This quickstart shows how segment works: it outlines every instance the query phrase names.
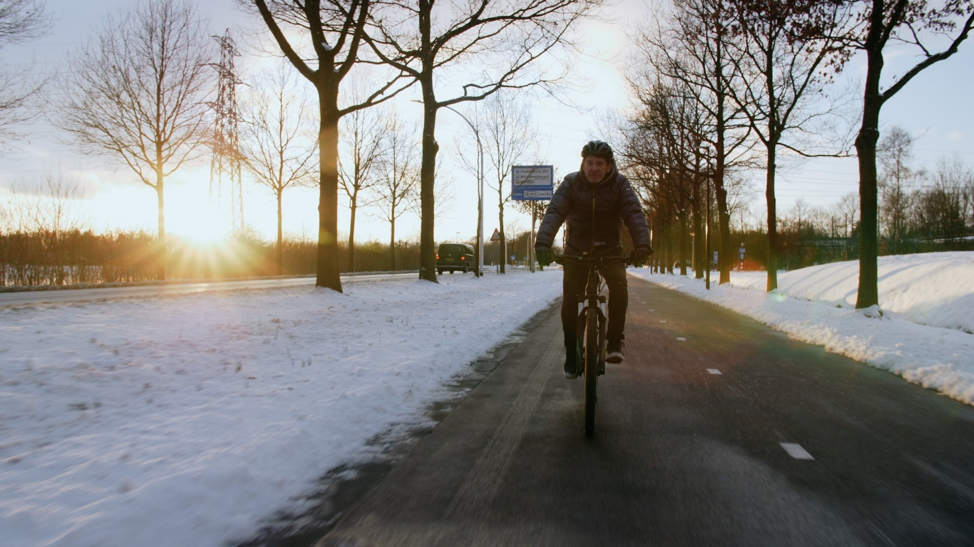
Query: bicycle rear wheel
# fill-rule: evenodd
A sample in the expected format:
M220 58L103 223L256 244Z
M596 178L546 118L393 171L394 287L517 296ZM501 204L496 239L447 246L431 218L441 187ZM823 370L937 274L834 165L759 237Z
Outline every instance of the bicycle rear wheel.
M595 408L600 346L599 335L599 320L597 310L591 309L586 311L585 322L584 393L585 435L590 437L594 435L595 423Z

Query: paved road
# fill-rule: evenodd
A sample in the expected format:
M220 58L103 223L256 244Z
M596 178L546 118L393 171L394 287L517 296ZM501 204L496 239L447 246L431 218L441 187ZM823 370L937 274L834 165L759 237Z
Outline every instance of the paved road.
M277 288L305 285L314 286L315 277L297 277L293 278L259 279L235 281L173 283L154 285L155 284L123 287L103 287L83 289L61 289L9 292L0 293L0 306L89 301L142 296L157 296L169 294L184 294L223 290ZM353 283L357 281L399 278L416 278L417 272L365 274L341 276L341 283Z
M780 546L785 545L973 545L974 534L974 409L886 373L793 341L749 319L636 279L632 281L626 363L611 367L601 381L596 438L587 441L582 434L581 381L561 378L562 350L557 309L434 429L348 510L316 546L469 545L635 546L652 545Z

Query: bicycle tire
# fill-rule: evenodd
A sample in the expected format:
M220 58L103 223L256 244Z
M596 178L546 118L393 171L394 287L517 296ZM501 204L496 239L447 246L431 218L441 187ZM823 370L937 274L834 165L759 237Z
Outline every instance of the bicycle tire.
M586 313L585 341L584 376L584 410L585 434L588 438L594 435L595 425L595 411L600 344L599 335L599 321L597 309L588 309Z

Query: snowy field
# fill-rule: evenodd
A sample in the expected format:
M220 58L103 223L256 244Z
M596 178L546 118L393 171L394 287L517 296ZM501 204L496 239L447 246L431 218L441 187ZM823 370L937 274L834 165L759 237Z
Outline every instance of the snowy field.
M309 288L253 290L0 309L0 546L157 547L180 545L215 547L250 538L267 518L283 508L298 509L318 478L338 465L372 458L369 441L424 424L427 404L455 396L445 385L530 317L560 296L560 270L531 274L519 271L503 276L444 275L439 285L411 280L347 283L345 295ZM765 294L765 273L732 273L732 285L705 290L703 281L633 269L633 274L739 311L799 338L885 369L974 405L974 257L974 253L942 253L880 259L881 310L854 311L857 263L845 263L779 273L780 292Z
M264 520L307 493L329 469L371 456L368 440L423 424L426 404L456 396L444 385L560 295L561 272L549 270L541 274L513 273L503 276L444 275L439 284L411 280L347 283L343 294L308 287L272 290L252 290L0 309L0 546L154 547L217 546L252 536Z

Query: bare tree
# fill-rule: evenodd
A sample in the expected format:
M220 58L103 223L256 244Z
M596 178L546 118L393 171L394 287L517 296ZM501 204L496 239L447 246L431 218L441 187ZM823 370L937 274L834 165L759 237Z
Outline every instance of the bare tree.
M858 216L860 209L858 193L850 193L843 196L835 206L836 211L843 222L842 227L844 228L843 235L848 238L854 233L858 224Z
M536 226L538 222L543 216L551 200L523 200L514 202L514 206L516 210L531 216L530 234L536 234ZM534 270L534 265L535 259L534 255L533 238L529 243L528 253L530 266L532 273Z
M879 214L890 245L889 249L894 254L900 252L905 234L907 221L914 196L911 186L916 175L908 164L912 158L912 149L914 138L901 128L894 125L878 144L877 159L882 169L878 181L879 188L882 193Z
M650 66L630 76L630 83L636 102L634 114L624 125L619 156L636 189L641 193L646 211L652 225L657 258L662 264L671 265L677 256L681 274L685 275L687 266L693 259L698 277L703 277L705 260L704 215L711 194L708 190L714 173L710 165L710 154L701 146L705 138L712 136L711 115L694 92L694 88L685 81L656 72Z
M487 182L487 186L497 194L500 256L507 256L507 242L504 218L504 211L511 197L510 175L512 167L523 162L534 150L534 145L537 141L537 134L532 125L531 109L528 104L519 101L509 92L498 92L485 101L482 120L475 116L478 125L483 125L482 136L484 153L494 174L493 181ZM476 173L479 167L469 154L460 153L462 161L468 171ZM500 263L500 273L506 273L505 260Z
M741 39L728 43L741 50L730 58L739 75L740 86L726 86L749 121L752 132L765 148L766 199L768 211L767 291L777 289L777 266L778 244L775 181L779 146L805 156L809 154L797 134L809 130L812 123L828 115L833 109L822 101L821 88L828 78L822 68L840 55L840 40L822 34L818 28L847 27L848 14L840 5L816 0L734 0L728 3L734 18L730 31L739 34ZM807 105L815 100L827 107L820 110L810 110Z
M40 114L39 103L41 89L47 82L46 78L37 78L29 71L6 68L0 72L0 138L3 142L0 147L6 147L20 135L17 126L32 119ZM44 3L39 0L5 0L0 3L0 47L26 42L46 34L50 28L50 18L45 9Z
M436 116L440 108L468 101L479 101L504 88L524 88L549 85L561 78L561 74L545 74L540 67L540 59L555 61L552 55L559 47L570 45L569 33L589 10L600 4L600 0L526 0L519 2L496 2L489 0L475 0L463 3L436 3L432 0L419 0L416 5L390 1L387 9L375 16L376 26L369 32L372 48L384 61L414 78L421 86L423 109L421 191L420 279L436 282L434 227L435 221L436 156L439 148L435 136ZM443 73L456 74L456 68L464 63L479 63L467 81L447 91L436 85L437 75Z
M923 70L954 55L961 44L967 39L974 24L974 3L969 0L948 0L931 7L925 0L849 0L850 7L857 11L860 24L844 35L849 47L863 51L866 57L866 66L861 125L855 143L859 164L861 215L860 246L860 273L856 309L867 308L879 304L878 283L878 190L877 145L880 135L879 128L880 112L885 103L902 89ZM884 84L882 80L886 49L896 45L914 46L920 58L918 62ZM946 40L946 47L938 51L932 49L930 42Z
M251 99L244 117L244 128L240 152L245 165L254 176L257 183L271 191L276 198L277 216L276 270L278 275L283 274L283 192L288 188L313 185L316 163L317 143L315 133L307 131L306 119L315 117L306 94L287 63L281 60L273 69L261 73L251 88Z
M390 223L390 268L393 272L397 269L396 248L396 222L409 208L409 204L414 200L419 181L419 174L414 160L417 151L415 126L401 121L395 113L387 121L384 134L385 143L383 147L385 152L378 166L380 173L378 184L372 189L376 198L374 202L380 212L380 217Z
M511 197L511 181L510 176L513 166L520 164L531 154L536 155L536 143L538 139L533 123L530 106L526 103L516 101L510 92L499 92L491 97L486 104L486 115L487 119L485 135L486 144L485 153L495 173L494 183L487 186L497 192L500 235L500 246L501 256L507 256L507 239L504 227L504 209ZM500 272L505 273L505 260L500 267Z
M813 207L803 198L798 198L789 213L789 216L796 225L795 230L800 242L803 232L810 231L809 219L813 216Z
M17 189L5 204L6 212L9 217L8 230L21 233L22 247L16 255L4 257L4 268L11 268L15 276L30 285L45 284L62 285L77 279L77 271L71 263L67 243L72 234L85 229L89 223L80 209L80 201L86 197L82 180L76 175L70 175L59 169L44 173L43 180L30 182L22 188Z
M732 15L721 0L674 0L673 11L664 23L658 20L649 30L638 34L635 40L641 56L649 65L669 79L686 84L680 91L697 101L707 114L707 128L695 135L700 145L707 149L706 155L713 158L712 178L716 196L718 227L720 284L730 282L730 268L733 260L726 176L736 165L740 166L750 152L749 125L739 105L734 101L730 87L740 86L739 75L734 69L733 55L740 55L740 49L730 47Z
M259 14L283 54L302 76L314 85L318 96L319 118L319 205L318 248L316 285L341 292L339 249L338 243L339 119L355 111L372 106L390 98L403 89L398 76L394 75L371 92L364 102L339 107L341 84L356 64L363 62L359 57L364 27L369 18L372 2L368 0L306 0L302 2L283 0L237 0L239 4Z
M212 74L209 67L214 58L213 46L203 21L190 4L175 0L161 0L142 3L119 19L109 15L98 38L85 43L71 62L72 70L61 84L57 124L69 133L84 151L116 157L125 163L145 185L155 190L158 202L158 240L165 242L165 206L164 191L166 178L195 157L206 127L204 119L208 109L206 98L212 87ZM165 279L165 260L161 255L157 265L157 278Z
M383 153L384 120L386 113L373 108L354 111L342 119L342 131L346 136L344 140L349 154L343 155L347 160L339 162L339 184L349 199L350 219L348 245L348 269L355 272L355 231L357 214L363 195L379 181L373 172Z
M919 195L919 215L923 232L927 237L941 239L950 242L964 235L966 231L966 210L970 198L965 190L974 185L974 171L963 163L959 156L943 157L938 160L935 171L931 174L932 184Z

